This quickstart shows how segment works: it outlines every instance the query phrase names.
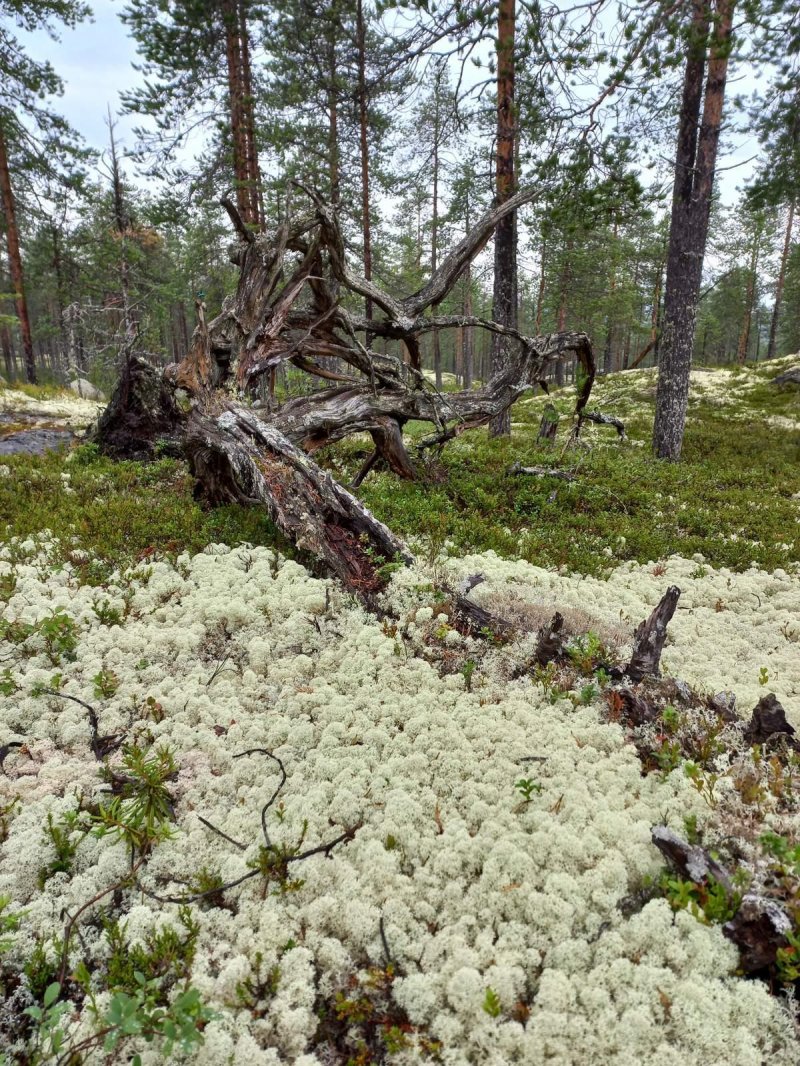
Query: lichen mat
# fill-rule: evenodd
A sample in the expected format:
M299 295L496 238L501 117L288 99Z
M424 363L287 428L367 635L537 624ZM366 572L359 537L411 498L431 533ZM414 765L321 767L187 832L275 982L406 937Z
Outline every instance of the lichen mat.
M663 865L650 842L651 825L663 821L680 831L687 813L705 817L704 803L681 774L642 776L637 756L617 726L600 724L596 707L549 701L525 678L510 683L503 659L526 653L525 644L500 650L468 687L461 673L443 676L421 656L423 629L438 625L426 573L409 569L395 576L388 595L409 626L403 639L325 582L263 548L211 546L204 553L115 575L104 589L77 585L69 568L48 571L46 538L20 546L25 561L0 563L0 572L17 576L6 617L34 621L61 605L79 627L74 660L63 667L62 691L98 705L101 733L126 732L172 748L180 771L173 786L176 833L155 848L140 878L144 888L179 897L200 869L214 869L226 882L247 873L259 846L259 812L279 780L276 767L233 757L245 749L264 748L280 757L287 774L279 815L267 811L273 841L294 841L306 820L309 847L357 825L352 841L303 863L299 888L265 894L254 880L228 893L229 907L193 908L200 930L190 980L217 1015L207 1026L195 1062L312 1065L321 1004L370 967L386 965L387 946L396 969L390 994L409 1020L403 1046L388 1062L431 1062L422 1037L446 1063L639 1063L654 1055L664 1064L793 1062L796 1053L788 1017L763 985L735 977L736 952L719 931L655 899L629 919L617 909L621 898ZM20 798L0 860L0 889L26 912L12 952L26 958L39 938L63 933L62 916L125 875L129 859L124 846L88 837L80 845L72 872L53 875L39 892L36 875L51 854L42 829L48 813L58 817L101 786L85 712L77 702L29 694L34 685L51 685L54 666L42 651L14 670L19 691L0 700L5 742L24 741L6 760L2 804ZM562 600L572 586L587 611L602 584L542 573L487 556L457 563L462 570L482 563L489 598L513 578L517 592ZM177 923L177 909L129 889L122 900L125 938L134 945L155 928ZM237 987L252 976L257 956L280 973L263 1011L237 1007ZM612 601L639 615L653 584L642 567L617 572ZM776 612L800 601L797 577L750 573L736 581L777 591L769 598ZM99 923L84 922L73 959L106 951ZM513 782L533 764L542 790L521 806ZM711 575L687 594L695 612L725 576ZM97 702L91 678L112 672L119 685L111 698ZM123 624L100 624L97 599L128 614ZM741 670L735 648L715 665L720 672ZM246 848L241 851L207 829L200 816ZM669 560L669 578L697 563ZM89 1030L79 1011L70 1024L75 1035ZM142 1048L142 1062L158 1062L158 1052ZM496 1012L487 1010L487 989L500 1001ZM669 652L680 657L688 627ZM719 627L735 616L714 612Z

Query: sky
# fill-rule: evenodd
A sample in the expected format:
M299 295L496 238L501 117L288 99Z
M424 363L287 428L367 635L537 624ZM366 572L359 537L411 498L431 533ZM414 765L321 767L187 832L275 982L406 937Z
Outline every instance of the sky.
M20 34L34 59L48 59L64 82L64 95L55 101L54 108L80 132L91 147L101 149L108 143L107 106L114 114L120 110L120 91L129 90L141 82L141 77L131 66L137 60L135 47L118 15L124 6L121 0L90 0L94 19L80 24L73 30L62 30L55 42L45 33ZM134 146L133 126L137 124L134 116L116 116L117 134L127 149Z

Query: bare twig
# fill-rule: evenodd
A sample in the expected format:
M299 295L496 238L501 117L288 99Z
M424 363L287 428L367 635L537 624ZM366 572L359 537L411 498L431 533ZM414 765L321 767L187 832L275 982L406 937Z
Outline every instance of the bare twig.
M87 709L91 733L90 747L97 761L102 761L109 754L118 748L124 738L124 734L114 734L103 737L99 736L99 723L96 711L91 705L81 699L65 693L50 689L42 689L41 693L74 702Z
M266 845L269 849L273 846L269 838L266 822L266 815L269 808L271 807L287 780L287 775L281 759L265 748L252 748L232 756L236 759L255 754L261 754L265 755L277 763L281 773L281 781L275 789L271 797L262 808L261 815L261 824Z

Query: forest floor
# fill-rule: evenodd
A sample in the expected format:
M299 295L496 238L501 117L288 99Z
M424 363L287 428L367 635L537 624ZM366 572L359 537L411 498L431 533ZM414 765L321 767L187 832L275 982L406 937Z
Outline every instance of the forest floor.
M536 442L545 396L518 403L511 442L468 433L429 462L419 484L373 473L359 494L417 552L417 564L392 574L380 622L328 580L313 575L261 514L230 507L201 512L181 462L110 463L91 446L0 460L0 724L0 981L0 1054L9 1062L65 1062L77 1047L88 1061L190 1062L315 1065L384 1063L638 1065L654 1056L659 1066L795 1064L800 1060L795 989L800 973L800 939L765 981L737 977L738 952L721 931L745 892L768 892L800 921L800 760L793 751L783 761L744 742L743 723L729 723L696 702L663 706L657 724L633 727L619 712L608 664L626 661L633 630L672 583L682 592L663 658L664 670L704 693L732 690L744 719L762 695L773 691L800 730L800 389L768 384L791 360L694 373L683 461L661 465L649 456L655 377L649 370L600 380L590 406L625 420L626 440L607 427L588 426L578 449ZM668 873L649 835L657 823L717 851L736 873L737 899ZM480 571L486 578L472 596L520 627L511 643L464 638L452 623L445 585ZM562 608L572 637L564 664L532 670L533 630ZM370 446L354 439L319 457L345 483L355 474ZM570 483L512 474L511 464L558 466L576 476ZM46 396L74 426L77 398ZM574 399L566 389L551 398L566 420ZM0 408L24 414L11 390L1 390Z

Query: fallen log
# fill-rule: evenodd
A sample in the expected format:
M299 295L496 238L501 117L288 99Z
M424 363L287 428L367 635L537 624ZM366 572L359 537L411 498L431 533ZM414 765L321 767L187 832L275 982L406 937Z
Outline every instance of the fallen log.
M211 504L227 502L263 506L278 529L302 551L315 557L349 589L366 595L377 591L385 582L379 570L385 563L400 559L410 563L411 557L403 543L353 496L272 426L259 420L255 415L234 405L213 416L199 409L191 413L184 443L191 470L198 482L198 495Z
M535 466L522 466L519 462L515 462L509 469L509 473L514 476L523 475L531 476L541 478L550 477L561 480L572 482L576 480L575 476L567 471L547 467Z

